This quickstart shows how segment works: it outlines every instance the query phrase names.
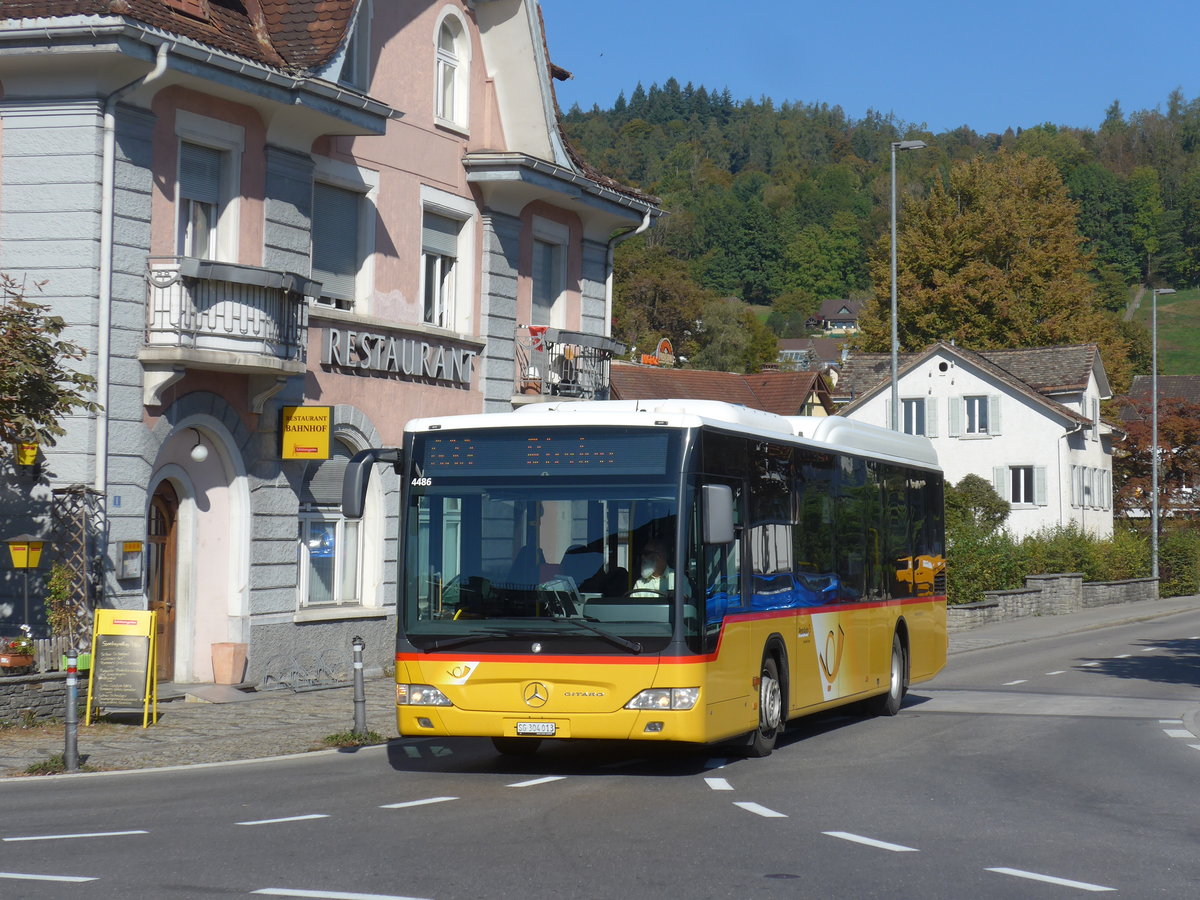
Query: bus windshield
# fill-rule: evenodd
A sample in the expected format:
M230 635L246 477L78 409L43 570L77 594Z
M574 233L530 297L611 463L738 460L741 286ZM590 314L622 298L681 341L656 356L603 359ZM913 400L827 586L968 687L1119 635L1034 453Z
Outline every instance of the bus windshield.
M468 645L487 651L490 645L511 652L514 638L554 653L658 651L667 645L680 614L690 630L700 627L688 591L677 591L675 550L679 511L678 433L647 429L586 428L564 434L560 425L551 434L532 430L487 429L469 433L421 434L414 438L406 520L404 582L402 586L403 628L407 640L420 649L433 650Z

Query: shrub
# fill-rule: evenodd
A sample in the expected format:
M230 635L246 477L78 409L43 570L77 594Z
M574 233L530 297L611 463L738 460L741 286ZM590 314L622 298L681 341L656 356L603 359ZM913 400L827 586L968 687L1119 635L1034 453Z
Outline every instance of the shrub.
M960 604L982 601L984 591L1010 589L1022 587L1024 573L1017 547L1006 531L988 533L979 528L966 526L954 528L948 535L947 572L947 590L949 603Z
M1160 596L1169 597L1200 593L1200 532L1190 528L1179 528L1165 532L1161 537L1159 543Z

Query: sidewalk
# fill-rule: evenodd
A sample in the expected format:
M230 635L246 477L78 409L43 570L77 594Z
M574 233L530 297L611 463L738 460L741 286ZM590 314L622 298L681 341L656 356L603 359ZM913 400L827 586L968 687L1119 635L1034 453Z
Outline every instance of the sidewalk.
M328 735L349 731L353 723L353 692L349 685L297 694L287 689L250 694L198 684L188 699L160 702L158 724L142 729L140 713L79 727L78 748L82 765L106 771L215 763L299 753L322 748L321 740ZM1099 608L1057 617L1032 617L983 627L951 635L949 653L955 655L983 648L1149 620L1200 608L1200 595L1134 604ZM64 751L63 726L0 730L0 776L21 775L27 767ZM393 681L385 677L366 681L366 727L386 737L396 737ZM204 695L221 702L190 699Z

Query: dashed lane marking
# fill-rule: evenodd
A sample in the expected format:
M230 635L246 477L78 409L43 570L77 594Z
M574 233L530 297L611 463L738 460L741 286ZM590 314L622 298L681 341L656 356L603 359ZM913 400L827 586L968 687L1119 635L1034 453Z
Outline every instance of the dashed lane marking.
M1116 659L1125 659L1130 658L1132 654L1131 654L1125 653L1127 654L1121 654L1114 657Z
M1017 869L1002 867L985 869L988 871L1020 878L1093 892L1108 892L1115 891L1115 888L1071 880Z
M734 805L748 811L763 817L774 818L784 818L788 817L786 814L775 811L754 802L735 802Z
M1140 652L1148 653L1151 652L1157 652L1160 648L1152 646L1150 647L1146 647L1140 648Z
M368 893L319 891L283 888L264 888L250 892L254 894L280 897L301 898L317 898L317 900L419 900L419 898L406 897Z
M257 825L278 824L318 819L329 818L329 814L307 814L295 816L260 820L236 822L235 825L252 826Z
M1028 680L1022 679L1018 680L1012 681L1006 683L1002 686L1013 686L1023 684Z
M1065 670L1058 670L1045 673L1048 676L1055 676L1065 674Z
M565 776L548 776L516 783L510 784L507 787L520 788L534 786L565 779Z
M715 791L730 791L734 789L727 780L723 778L710 777L706 777L705 780L709 787Z
M1189 747L1198 750L1200 750L1200 744L1189 744Z
M29 836L5 837L2 841L9 842L39 841L46 840L60 840L84 838L106 837L148 834L146 830L131 830L127 831L64 834Z
M1159 719L1157 723L1164 725L1171 724L1182 725L1182 719Z
M418 800L408 801L391 804L383 805L379 808L392 809L409 808L457 800L460 799L457 797L437 797Z
M18 880L43 881L75 883L88 882L98 880L94 877L53 875L7 872L0 872L0 878Z
M1098 667L1101 663L1098 661L1094 661L1081 664L1081 667L1087 668L1090 667Z
M838 831L828 831L823 834L836 838L892 852L919 852L918 849L883 841L851 833Z
M1173 738L1179 738L1190 739L1194 737L1190 731L1185 729L1172 729L1168 728L1163 730L1166 735Z

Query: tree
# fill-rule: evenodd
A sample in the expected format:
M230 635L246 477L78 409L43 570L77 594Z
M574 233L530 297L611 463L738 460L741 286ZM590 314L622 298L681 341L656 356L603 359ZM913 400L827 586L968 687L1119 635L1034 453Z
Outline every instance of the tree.
M766 363L774 361L777 356L777 343L775 335L763 324L746 304L735 298L724 298L709 302L703 308L701 321L697 334L699 348L689 360L689 368L746 373L759 372Z
M1078 211L1052 162L1002 150L992 159L977 158L952 168L947 184L935 183L926 199L906 203L898 234L898 302L899 340L903 349L917 351L937 341L954 341L975 350L1093 342L1099 345L1113 389L1123 391L1131 381L1127 345L1113 317L1104 311L1088 273L1092 266L1076 226ZM875 297L864 308L857 345L865 349L883 352L890 348L890 246L885 234L874 248L871 266Z
M700 287L689 276L686 264L670 255L664 248L646 244L635 238L619 246L614 263L614 336L628 345L651 350L663 336L671 340L678 355L690 356L696 348L695 335L703 306L713 299L714 295Z
M947 530L973 529L984 535L990 535L1003 525L1010 511L1010 504L997 494L992 484L977 474L968 474L955 485L948 485L945 489L945 509Z
M74 411L95 412L101 408L84 396L95 388L95 379L69 365L82 360L87 352L71 341L60 338L66 324L60 317L48 315L49 307L28 300L22 285L6 274L0 273L0 358L3 362L0 372L0 454L8 453L13 442L34 442L44 446L53 446L57 437L66 432L58 420Z
M1158 414L1159 478L1159 507L1163 518L1171 518L1176 511L1190 515L1200 501L1196 487L1200 482L1200 405L1176 399L1160 398ZM1114 507L1118 513L1144 515L1151 505L1153 435L1151 401L1145 397L1136 402L1133 411L1136 417L1125 425L1126 439L1114 446L1113 478Z

